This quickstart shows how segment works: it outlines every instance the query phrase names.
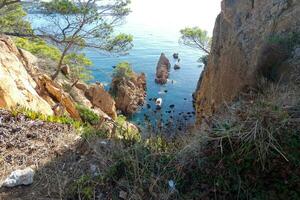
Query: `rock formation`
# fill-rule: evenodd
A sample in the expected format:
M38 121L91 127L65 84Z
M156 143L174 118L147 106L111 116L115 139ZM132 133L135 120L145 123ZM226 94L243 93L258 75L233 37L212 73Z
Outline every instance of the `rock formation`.
M85 96L89 99L93 106L99 108L113 119L116 119L117 117L115 102L114 100L108 92L104 89L103 85L99 84L100 83L96 83L92 85L85 91Z
M25 66L28 59L24 59L23 56L13 43L11 39L5 36L0 36L0 100L0 107L8 109L18 106L17 105L30 108L35 111L43 113L49 115L53 114L51 107L44 99L39 96L35 89L37 87L37 83L33 79L27 71ZM30 53L26 53L27 55Z
M156 77L155 82L159 84L163 84L167 83L167 80L169 76L169 72L171 65L168 59L165 55L166 54L162 53L159 59L156 69Z
M116 105L117 109L121 110L125 115L130 115L136 112L140 106L142 106L144 103L146 95L146 78L144 73L140 74L140 75L133 73L131 77L129 78L124 78L126 77L119 78L115 77L112 81L111 88L112 93L114 93L115 97Z
M273 67L277 65L285 59L287 54L282 46L272 43L271 38L285 38L294 33L299 33L300 25L300 0L280 0L276 1L270 0L239 0L223 0L221 14L217 17L214 30L211 52L208 60L208 64L205 69L198 85L199 89L195 92L197 117L199 121L205 116L209 116L224 102L232 101L243 89L249 86L255 86L260 76L268 76L273 69Z
M117 117L116 113L115 102L108 92L106 92L102 86L96 84L89 86L83 83L78 82L72 91L76 90L77 94L72 97L66 92L64 90L61 83L52 81L49 76L41 72L37 66L39 62L39 59L23 49L18 49L10 38L6 36L0 36L0 108L10 109L19 106L28 108L34 111L49 115L57 114L55 115L65 114L65 110L73 118L80 121L80 116L76 108L76 103L83 104L92 109L101 116L106 118L109 116L114 119Z

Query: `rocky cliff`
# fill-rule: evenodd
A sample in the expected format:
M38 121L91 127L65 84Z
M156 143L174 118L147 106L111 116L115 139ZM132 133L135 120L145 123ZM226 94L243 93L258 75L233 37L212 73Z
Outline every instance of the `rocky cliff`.
M0 108L10 109L18 107L23 107L48 115L63 115L67 112L70 117L80 121L80 115L76 108L76 104L82 104L93 110L102 117L116 119L117 115L116 113L115 102L108 92L105 91L102 86L96 84L89 86L78 83L76 85L79 89L74 88L70 91L64 91L62 85L72 85L65 80L52 81L50 77L40 70L39 59L30 53L22 49L18 49L10 38L0 34ZM75 89L77 95L70 96Z
M25 59L30 57L24 57L9 38L5 36L1 36L0 39L0 103L0 107L9 109L18 105L25 107L29 107L33 109L32 110L46 114L51 115L53 114L51 107L44 99L40 97L36 90L37 84L33 79L26 69L25 65L28 66L32 66L33 59Z
M232 101L244 89L248 87L256 86L257 80L262 76L271 79L278 78L278 73L276 67L280 65L290 54L291 48L295 48L296 43L294 40L299 40L300 24L300 0L222 0L222 11L216 20L213 37L211 52L208 63L198 84L199 88L195 93L197 118L200 122L203 117L210 116L222 103Z
M118 110L122 111L123 114L127 115L131 115L135 113L138 109L139 107L143 105L145 100L146 94L146 77L144 73L140 74L132 73L131 77L129 78L123 77L121 78L117 77L113 78L111 86L112 93L116 94L115 95L116 106Z

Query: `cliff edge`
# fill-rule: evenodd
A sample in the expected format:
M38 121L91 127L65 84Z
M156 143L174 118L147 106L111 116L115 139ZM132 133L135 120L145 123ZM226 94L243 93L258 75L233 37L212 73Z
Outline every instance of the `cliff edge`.
M216 20L214 29L212 46L208 64L205 68L198 83L199 87L195 93L196 103L197 119L199 122L204 118L211 116L222 103L232 101L241 92L248 87L255 87L259 78L264 77L269 79L278 78L279 67L288 57L292 49L295 50L297 43L292 39L299 40L300 24L300 0L222 0L222 10ZM282 67L279 76L280 76L289 69Z

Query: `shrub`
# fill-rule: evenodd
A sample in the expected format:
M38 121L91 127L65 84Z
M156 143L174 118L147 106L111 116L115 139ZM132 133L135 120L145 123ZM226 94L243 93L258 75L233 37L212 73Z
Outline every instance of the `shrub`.
M131 65L127 62L123 62L119 63L116 67L113 72L113 78L131 78L133 73L133 71Z
M23 115L30 119L35 120L39 120L47 122L57 123L64 124L72 125L73 127L77 129L80 129L85 126L80 122L75 120L67 116L62 116L46 115L39 112L34 111L30 109L23 107L17 107L12 109L11 108L11 112L14 117L15 117L19 115Z
M99 123L100 119L100 117L95 113L93 111L86 107L81 105L77 105L76 107L80 115L80 116L84 123L87 123L91 125L97 125Z

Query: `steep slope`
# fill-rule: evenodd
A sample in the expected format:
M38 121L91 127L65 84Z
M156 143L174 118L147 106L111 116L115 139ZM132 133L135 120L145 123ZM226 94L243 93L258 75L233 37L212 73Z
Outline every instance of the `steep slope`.
M300 0L224 0L222 2L222 10L216 21L214 30L211 54L209 58L208 64L203 73L202 77L199 81L199 89L195 92L197 117L198 121L211 115L222 103L231 101L244 89L248 87L256 86L257 80L261 75L272 79L277 72L276 67L286 60L290 53L292 45L296 45L296 41L292 40L299 40L300 24ZM284 69L281 73L289 69Z
M25 61L19 51L8 37L2 36L0 38L0 103L0 107L5 108L10 108L19 105L24 107L28 107L32 108L32 110L40 112L45 114L52 115L53 112L49 104L42 98L38 94L35 89L37 86L37 84L26 70L25 65Z

